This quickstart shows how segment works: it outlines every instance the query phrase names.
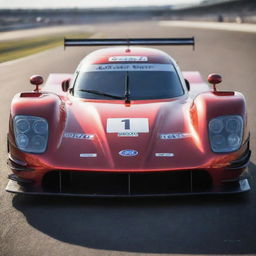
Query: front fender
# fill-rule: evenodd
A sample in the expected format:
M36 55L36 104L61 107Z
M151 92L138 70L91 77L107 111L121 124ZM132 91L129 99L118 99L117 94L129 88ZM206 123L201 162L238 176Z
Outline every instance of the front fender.
M239 115L242 117L244 125L242 145L241 148L248 142L249 135L249 131L247 119L246 104L244 96L238 92L207 92L199 95L195 98L193 103L191 109L190 113L193 125L195 129L202 139L205 145L210 145L208 134L208 124L210 120L219 116L226 115Z
M13 157L15 157L20 160L26 161L28 157L31 164L31 158L36 158L32 162L37 166L44 165L40 160L44 160L44 156L47 154L54 154L60 142L65 125L66 121L66 112L65 105L59 96L53 93L36 93L30 92L28 93L20 93L15 96L12 101L11 106L9 124L8 144L9 144L10 151ZM44 118L48 121L49 129L48 143L46 151L42 154L36 154L26 153L19 150L16 145L14 136L13 119L17 115L21 115L36 116Z

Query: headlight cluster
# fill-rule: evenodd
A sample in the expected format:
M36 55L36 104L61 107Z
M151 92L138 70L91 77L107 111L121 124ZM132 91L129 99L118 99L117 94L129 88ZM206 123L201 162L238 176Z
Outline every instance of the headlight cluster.
M243 129L243 121L241 116L237 115L230 115L226 116L220 116L209 121L209 135L211 147L214 152L230 152L238 150L240 146L242 141Z
M44 118L32 116L17 115L16 117L15 115L13 122L15 138L16 144L19 149L26 152L35 153L41 153L45 152L47 146L48 138L48 123Z

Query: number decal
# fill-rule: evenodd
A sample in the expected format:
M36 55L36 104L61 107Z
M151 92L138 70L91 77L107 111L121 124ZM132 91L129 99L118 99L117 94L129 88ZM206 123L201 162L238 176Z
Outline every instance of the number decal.
M148 118L111 118L107 119L107 133L122 133L126 132L137 133L148 133L149 131L149 125Z
M130 130L130 119L125 119L120 122L124 122L125 126L124 125L125 129L126 130Z

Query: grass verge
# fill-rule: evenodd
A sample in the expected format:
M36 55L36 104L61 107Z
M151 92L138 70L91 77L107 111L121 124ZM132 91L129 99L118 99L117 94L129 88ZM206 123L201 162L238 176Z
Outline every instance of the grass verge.
M63 43L64 37L69 38L86 38L90 36L92 34L88 33L82 33L84 34L78 33L76 34L72 33L74 34L69 34L54 36L44 36L19 40L6 41L0 42L0 63L12 60L23 57L43 51L52 48L59 46L64 44Z

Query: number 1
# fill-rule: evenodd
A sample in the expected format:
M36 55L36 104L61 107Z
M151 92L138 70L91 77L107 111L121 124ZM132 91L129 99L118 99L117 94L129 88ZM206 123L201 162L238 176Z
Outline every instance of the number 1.
M122 122L124 122L125 126L125 130L130 130L130 119L126 119L121 121Z

